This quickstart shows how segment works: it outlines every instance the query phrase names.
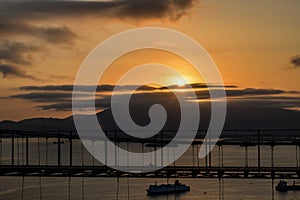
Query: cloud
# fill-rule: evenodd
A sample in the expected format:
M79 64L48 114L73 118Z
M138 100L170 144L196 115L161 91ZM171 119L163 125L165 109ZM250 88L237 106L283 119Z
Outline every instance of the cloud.
M188 10L194 6L196 2L192 0L121 0L122 5L120 7L116 14L122 17L126 17L138 19L141 18L162 18L166 17L173 21L177 21L179 19L183 16L187 14Z
M22 19L18 20L5 19L0 19L0 31L2 35L7 36L24 35L38 38L50 43L59 44L59 43L64 44L71 44L76 37L77 39L77 36L69 27L65 26L51 26L47 25L39 26L33 25L22 21Z
M66 93L58 93L50 92L52 93L44 92L40 92L36 93L20 94L10 96L10 98L15 98L29 100L35 102L57 102L70 101L71 95L72 94Z
M32 0L0 0L0 62L3 66L1 71L4 77L14 76L17 77L30 77L24 71L17 68L31 65L36 55L44 50L43 44L68 45L72 44L78 36L68 25L53 25L60 21L65 24L65 20L61 20L62 17L79 18L90 16L96 19L127 19L136 21L154 19L167 19L175 21L188 14L189 10L196 4L198 0L116 0L108 1L102 0L96 1L74 0L46 0L42 1ZM24 39L28 42L19 42L16 40L24 41ZM37 42L42 42L36 47Z
M267 89L249 88L241 89L236 86L232 85L225 85L226 95L229 97L257 96L270 95L285 94L289 93L298 94L298 91L287 91L276 89ZM156 87L145 85L139 87L135 85L123 85L118 87L120 90L125 92L137 88L138 94L147 94L151 92L159 94L164 93L172 93L171 89L181 89L186 90L190 88L186 86L173 85L161 87ZM73 85L47 85L45 86L23 86L18 88L19 90L30 91L58 91L73 92ZM207 89L208 88L215 90L219 90L220 86L216 85L208 85L201 83L193 83L191 85L193 89L196 89L195 93L201 98L209 98L209 93ZM85 86L77 86L78 90L77 92L92 92L92 89L96 87L96 92L111 92L115 89L115 85L105 85L91 86L87 85ZM198 91L197 89L202 89ZM236 88L238 89L231 89Z
M45 41L57 44L71 44L76 37L77 39L77 35L73 32L72 33L71 29L66 26L56 26L58 27L50 26L42 26L36 28L36 32L34 35L45 40Z
M35 77L28 74L22 70L17 67L17 66L5 64L0 64L0 72L2 73L3 77L3 78L12 77L26 78L30 79L37 80Z
M39 108L43 110L48 110L63 111L71 111L72 105L72 103L70 102L62 102L64 103L59 103L47 105L40 105L36 107Z
M38 107L44 110L51 110L62 111L71 110L72 106L72 97L73 85L50 85L46 86L24 86L19 88L20 90L27 91L34 91L31 93L22 94L11 96L9 98L16 98L33 101L33 102L48 103L44 105L39 105ZM291 102L300 99L294 97L290 99L286 97L279 98L281 97L274 98L273 95L284 94L288 94L292 93L295 94L298 92L272 89L259 89L255 88L237 89L232 89L238 86L229 85L226 89L227 98L233 98L241 100L246 99L254 101L260 101L258 100L269 101L267 100L279 101L283 100ZM177 99L173 94L173 92L166 87L154 87L146 85L138 88L137 93L132 95L131 100L134 100L136 104L151 104L154 100L160 102L169 102ZM104 92L112 92L115 86L113 85L97 85L97 93L95 103L97 109L101 109L110 108L111 95ZM195 92L199 100L209 100L210 96L206 86L202 83L194 83L192 85L194 89L202 89ZM78 92L81 92L82 97L85 97L85 92L91 92L94 86L80 86ZM122 85L124 86L119 86L121 90L125 92L137 86L132 85ZM78 103L84 108L89 108L89 101L82 100L78 100ZM187 90L187 92L181 93L183 99L190 100L190 90ZM175 86L168 86L173 89L187 89L186 86ZM219 90L218 85L211 85L214 90ZM284 107L290 107L286 103ZM122 93L117 95L123 95Z
M124 85L120 86L119 84L118 88L123 91L133 90L131 89L137 88L137 91L163 91L171 89L187 89L191 88L186 85L180 86L176 85L172 85L160 87L155 87L147 85L140 86L134 85ZM23 86L18 88L19 90L32 91L73 91L73 85L47 85L45 86ZM96 87L96 91L99 92L110 92L114 90L115 86L116 85L112 85L106 84L105 85L91 86L85 85L87 86L77 86L78 92L92 92L92 89ZM221 87L219 85L209 84L207 85L203 83L194 83L190 86L194 89L204 89L208 87L211 88L217 88ZM226 85L223 87L228 88L237 88L237 86L231 85Z
M39 105L39 108L58 110L64 108L63 110L70 110L71 106L73 86L71 85L50 85L46 86L26 86L18 88L23 91L31 91L30 93L20 94L11 96L8 98L15 98L33 101L33 102L46 103L45 105ZM227 97L241 100L245 99L250 100L257 101L261 100L266 101L279 101L285 102L285 107L291 107L286 102L293 102L299 100L299 97L295 95L300 93L296 91L287 91L275 89L261 89L257 88L235 89L231 88L237 86L229 86L226 90ZM151 103L154 99L158 99L163 102L170 101L175 98L172 91L164 88L157 88L149 86L143 86L138 89L138 92L133 94L131 98L142 104L146 102ZM97 85L96 104L96 108L109 108L111 95L105 92L110 92L114 89L115 85ZM195 92L199 100L209 100L210 96L207 89L203 89L203 83L195 83L194 86L202 89L196 91ZM91 92L92 86L80 86L79 90L81 97L85 97L86 92ZM183 99L189 100L191 90L181 93ZM119 87L125 92L137 86L127 85ZM88 104L83 100L79 100L83 107ZM212 90L219 90L219 88L217 87ZM125 93L121 93L117 95L122 95ZM292 97L287 95L292 94Z
M5 39L0 39L0 57L1 71L4 78L11 77L17 77L28 78L38 80L38 79L28 74L24 71L24 67L32 65L34 58L34 53L37 53L44 49L41 45L38 45L33 42L22 42L13 40ZM42 38L48 42L64 44L72 44L72 38L77 37L70 30L65 27L39 27L38 31L34 31L32 27L27 29L23 26L19 27L10 27L11 30L7 30L2 26L1 28L1 20L0 23L0 32L5 34L6 33L13 30L18 29L20 33L31 33L27 30L32 30L33 35ZM22 66L23 69L20 69Z
M23 86L18 88L18 89L28 91L67 91L72 92L73 90L73 85L47 85L45 86ZM92 92L95 87L97 92L111 92L114 90L115 86L116 85L109 85L87 86L81 85L83 86L77 86L77 92ZM117 87L122 91L126 91L131 90L137 87L136 85L123 85ZM141 86L136 90L141 91L148 91L155 90L156 88L151 86L143 85L145 86Z
M12 77L29 78L27 79L39 80L33 76L26 73L21 67L31 65L33 59L32 57L32 53L37 52L41 48L37 46L32 44L28 44L23 42L7 40L2 39L1 41L0 39L0 72L2 73L3 77L3 78Z
M227 96L245 96L262 95L267 95L282 94L287 92L283 90L273 89L265 89L249 88L245 88L247 89L239 90L227 90L226 93Z
M20 90L33 91L72 91L73 89L73 85L49 85L45 86L27 86L19 87Z
M295 55L297 56L293 56L290 61L290 62L293 66L294 67L296 68L300 68L300 55Z
M0 18L0 30L1 34L0 43L0 57L1 71L4 78L11 76L18 77L35 79L38 80L38 79L25 73L23 70L25 66L31 66L34 60L34 54L44 50L44 48L41 44L37 45L36 41L29 40L21 41L24 40L23 36L31 36L39 38L49 43L68 45L72 43L73 39L77 37L70 29L65 26L35 26L22 22L22 20L14 22L10 20L4 20ZM12 36L22 36L18 40L14 39L6 39ZM17 69L22 67L23 69Z
M167 18L173 21L177 20L188 13L188 11L199 1L193 0L125 0L103 1L72 1L74 0L66 1L62 0L28 1L19 1L21 0L11 1L5 0L0 2L0 13L5 16L18 17L22 16L30 18L54 17L65 16L81 16L86 15L99 16L113 18L130 18L136 20L144 19L163 18Z
M5 62L16 64L18 64L29 65L31 62L31 58L29 54L30 53L34 52L39 50L39 47L36 46L31 44L27 44L22 42L7 40L2 39L1 41L0 39L0 60L2 63Z
M267 96L267 99L269 95L274 95L290 93L292 92L282 90L274 89L260 89L254 88L236 89L232 89L228 88L224 91L226 91L226 96L229 97L246 98L253 97L257 97L259 98L263 96ZM210 98L209 91L207 90L201 90L195 92L197 95L198 99L208 99ZM217 88L213 90L220 90Z
M72 109L72 104L71 100L67 101L64 101L55 103L39 105L38 104L37 108L41 108L42 110L46 110L65 111L71 111ZM95 99L95 104L96 110L102 109L106 109L110 107L110 97L106 97L108 98L99 98ZM86 109L91 107L87 106L90 105L90 101L86 100L79 100L81 101L77 101L77 108L81 108Z
M167 19L175 21L188 14L188 12L197 2L197 0L118 0L106 1L102 0L96 1L74 0L45 0L41 1L33 0L0 0L0 62L3 66L1 71L4 77L14 76L17 77L31 77L22 70L17 68L32 65L33 59L37 55L45 50L43 44L68 45L72 44L78 36L69 26L60 24L52 25L60 21L65 24L65 20L61 20L62 17L79 18L90 16L101 19L127 19L136 21L154 19ZM39 42L39 46L33 45ZM28 42L18 42L25 40Z
M273 96L273 94L285 94L289 91L261 89L250 88L252 89L240 89L236 92L226 92L231 96L243 95L232 101L229 97L225 129L232 129L255 128L292 128L299 127L299 119L300 97L290 96ZM147 125L150 121L148 113L150 106L157 103L163 105L168 114L167 124L164 129L176 129L176 125L180 124L180 111L176 97L169 92L153 92L149 93L137 93L132 96L129 107L130 109L130 115L135 122L140 125ZM18 96L18 98L27 99L43 99L48 102L36 104L37 109L59 111L71 111L72 107L72 103L67 96L55 93L51 92L44 92L40 95L36 94L31 94ZM110 106L110 95L107 95L95 100L96 109L105 110L99 121L103 127L110 130L114 130L117 128L112 117ZM206 129L210 120L211 110L210 103L206 101L199 103L201 114L200 129ZM90 103L82 99L79 105L84 109L89 108ZM60 101L51 101L52 97L49 96L57 97ZM65 93L70 95L70 91Z

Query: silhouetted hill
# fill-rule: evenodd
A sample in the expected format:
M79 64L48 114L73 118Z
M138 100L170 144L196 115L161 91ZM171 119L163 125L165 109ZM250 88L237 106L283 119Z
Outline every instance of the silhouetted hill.
M68 130L75 130L74 122L73 121L73 117L69 117L64 119L52 118L39 118L25 119L18 122L10 121L4 121L0 122L0 128L3 129L16 130L37 131L47 131Z
M300 129L300 112L294 111L263 105L249 101L251 102L236 103L228 102L227 116L224 129ZM36 131L67 131L76 130L72 116L63 119L53 118L39 118L25 119L18 122L10 121L7 120L0 122L0 129ZM150 121L148 113L150 104L144 104L142 105L138 105L130 110L132 119L140 126L147 125ZM165 106L168 116L164 129L177 129L180 122L180 110L175 104L170 103ZM99 123L104 130L118 130L118 127L113 119L110 108L97 114ZM210 118L210 103L203 103L200 107L200 122L199 129L206 129ZM89 115L80 117L90 117Z

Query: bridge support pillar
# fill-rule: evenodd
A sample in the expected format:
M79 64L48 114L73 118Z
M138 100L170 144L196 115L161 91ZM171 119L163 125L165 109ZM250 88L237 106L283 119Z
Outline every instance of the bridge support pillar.
M275 171L273 169L271 172L271 178L274 179L275 177Z
M222 178L224 174L224 171L222 170L218 170L218 178Z
M197 170L193 170L192 172L192 176L193 178L197 177L197 176L199 173L199 171Z
M171 177L172 175L176 173L176 172L177 171L170 169L166 171L166 174L167 178Z

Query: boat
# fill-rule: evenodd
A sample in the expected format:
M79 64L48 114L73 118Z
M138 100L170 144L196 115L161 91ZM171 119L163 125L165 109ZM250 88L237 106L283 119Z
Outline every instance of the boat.
M278 191L285 192L289 190L300 190L300 185L296 185L295 181L294 180L293 185L288 185L287 181L281 180L280 180L276 187L277 192Z
M157 185L157 183L153 184L155 185L150 185L148 189L147 188L147 192L149 196L154 195L163 194L178 193L190 191L190 186L185 185L180 183L179 180L175 180L175 183L173 184L165 184Z

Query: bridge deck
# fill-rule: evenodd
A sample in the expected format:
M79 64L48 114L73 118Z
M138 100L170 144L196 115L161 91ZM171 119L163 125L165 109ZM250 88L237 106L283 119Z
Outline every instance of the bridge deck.
M39 165L21 166L2 165L0 168L0 176L42 176L65 177L79 177L83 176L90 177L147 177L151 178L158 177L164 178L165 177L173 177L196 178L266 178L284 178L286 179L291 178L295 179L300 178L300 168L298 167L225 167L207 167L185 166L170 166L157 170L154 172L149 172L140 174L138 173L129 173L121 172L105 166L43 166Z

